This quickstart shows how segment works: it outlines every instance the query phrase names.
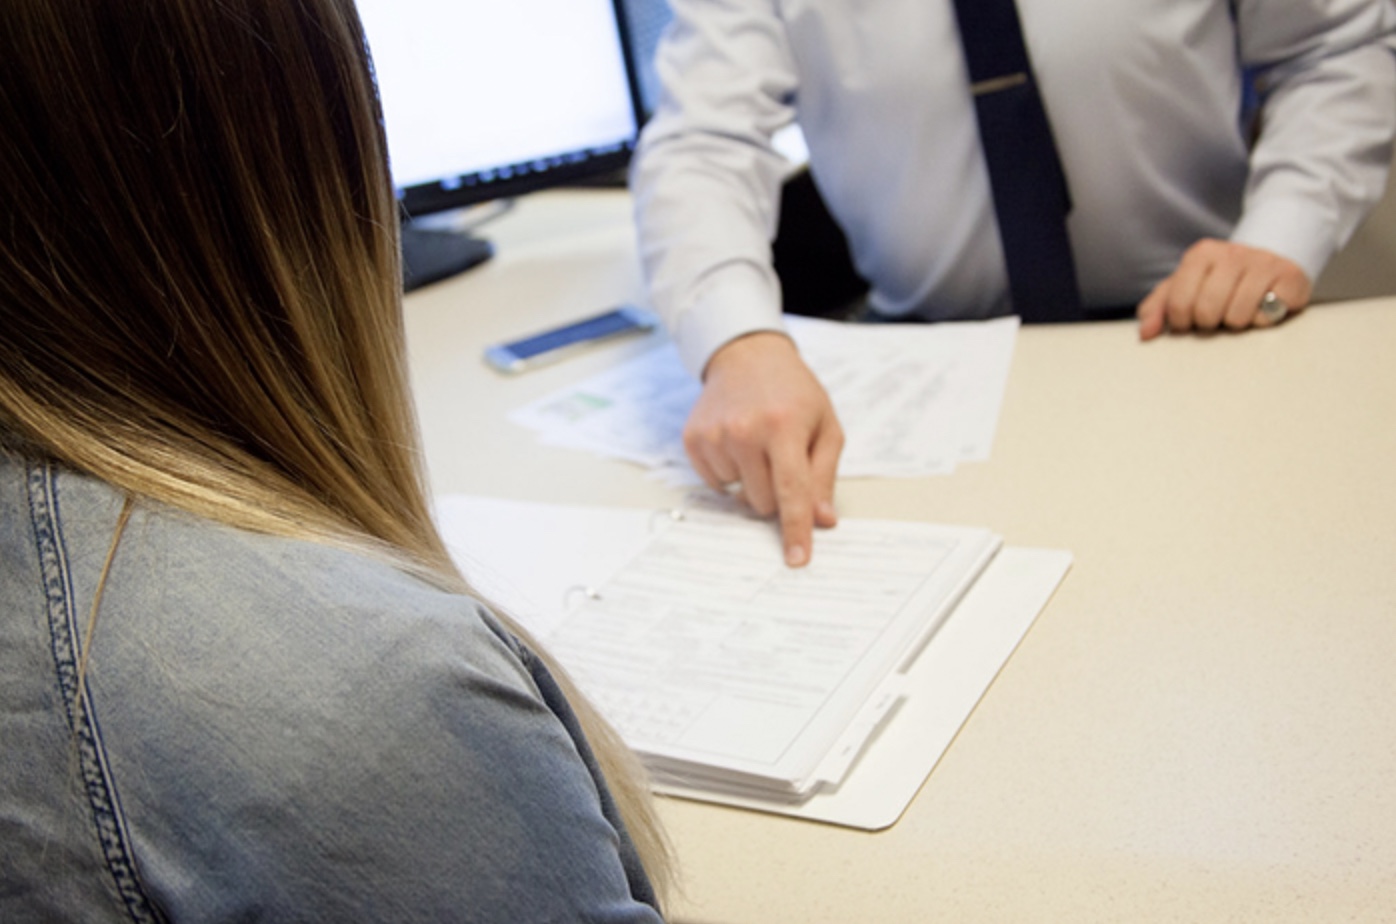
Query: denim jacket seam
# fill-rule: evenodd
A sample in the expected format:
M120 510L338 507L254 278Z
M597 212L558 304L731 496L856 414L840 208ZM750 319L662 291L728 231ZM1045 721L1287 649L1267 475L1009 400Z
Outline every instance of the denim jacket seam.
M32 460L26 468L30 514L41 571L57 688L78 747L80 774L104 861L132 922L161 922L165 919L146 894L139 877L126 821L111 774L98 723L89 696L81 696L87 682L78 676L80 647L71 571L61 533L57 478L52 465Z

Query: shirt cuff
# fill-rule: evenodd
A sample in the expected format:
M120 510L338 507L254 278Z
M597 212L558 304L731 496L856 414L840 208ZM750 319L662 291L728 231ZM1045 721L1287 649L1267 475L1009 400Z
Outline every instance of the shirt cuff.
M749 263L736 261L709 272L698 285L691 303L680 315L674 327L673 336L683 365L695 376L701 378L709 360L722 346L742 336L760 331L785 332L780 306L779 284L772 275Z
M1231 236L1233 242L1270 251L1294 262L1305 272L1311 284L1315 282L1341 242L1334 241L1335 229L1318 214L1311 203L1289 199L1280 199L1248 207Z

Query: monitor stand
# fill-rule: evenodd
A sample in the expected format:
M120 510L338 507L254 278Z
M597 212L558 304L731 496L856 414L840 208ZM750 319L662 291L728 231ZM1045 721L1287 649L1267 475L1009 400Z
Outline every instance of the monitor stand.
M493 254L493 247L488 240L473 237L461 231L421 228L404 223L401 230L402 238L403 273L404 291L410 291L460 273L490 258Z

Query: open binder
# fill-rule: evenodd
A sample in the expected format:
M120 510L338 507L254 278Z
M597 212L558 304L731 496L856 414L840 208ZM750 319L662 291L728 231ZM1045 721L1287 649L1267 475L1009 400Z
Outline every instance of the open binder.
M551 651L647 764L658 791L865 828L885 827L899 816L1063 576L1071 558L1064 552L1002 548L999 537L981 528L851 518L817 537L812 565L796 570L785 568L775 528L721 503L694 503L678 513L562 506L454 496L438 499L439 520L451 550L480 591L520 619Z

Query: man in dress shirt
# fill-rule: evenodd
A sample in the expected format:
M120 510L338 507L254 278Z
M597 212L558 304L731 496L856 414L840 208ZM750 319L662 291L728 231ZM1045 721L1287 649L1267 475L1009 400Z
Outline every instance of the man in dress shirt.
M671 0L675 18L656 60L665 95L643 135L632 173L642 259L653 302L673 334L685 363L705 384L684 433L695 470L713 487L733 486L762 515L779 514L788 563L808 561L814 527L834 524L833 487L843 435L827 396L782 330L780 290L769 255L785 161L769 144L773 131L797 119L809 145L811 173L847 236L856 268L872 285L868 308L881 317L924 320L979 319L1012 313L999 236L952 2L945 0ZM1017 0L1023 32L1073 198L1068 228L1085 307L1136 305L1140 335L1269 325L1259 305L1270 291L1295 311L1306 305L1319 272L1382 194L1396 130L1396 8L1390 0ZM1247 106L1247 76L1259 92L1259 110Z

